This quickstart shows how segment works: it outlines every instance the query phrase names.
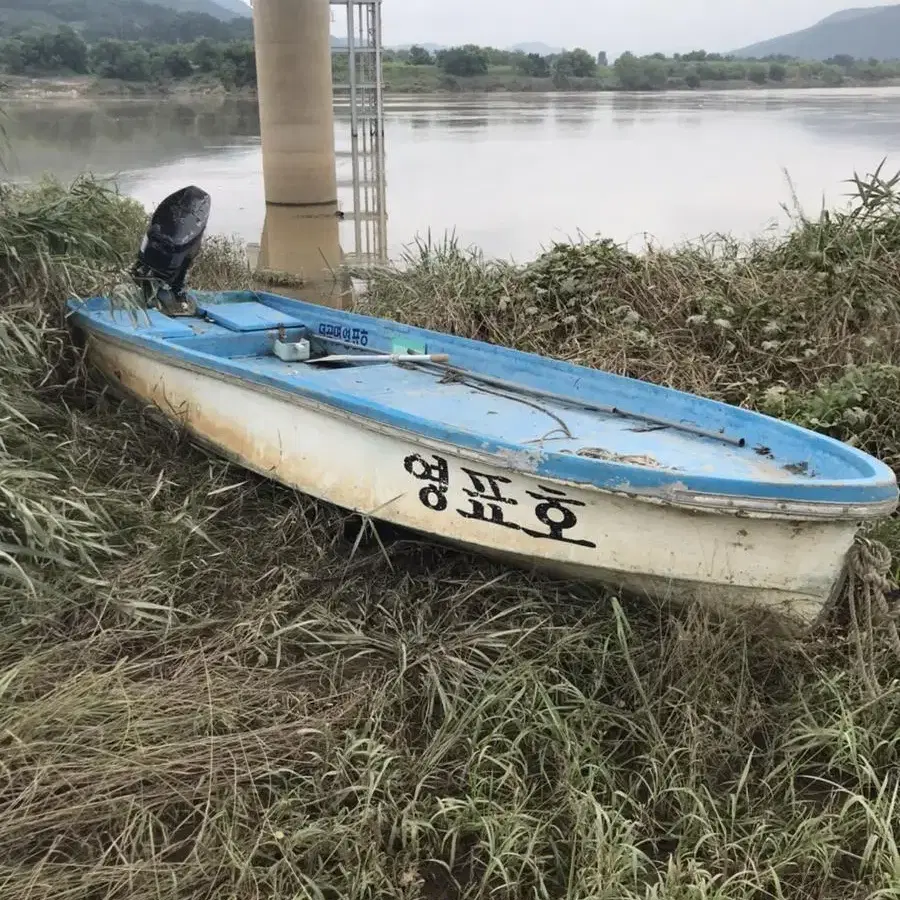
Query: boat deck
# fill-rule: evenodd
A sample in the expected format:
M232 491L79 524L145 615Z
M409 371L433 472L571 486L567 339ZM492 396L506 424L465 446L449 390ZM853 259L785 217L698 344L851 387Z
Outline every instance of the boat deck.
M247 371L283 382L286 386L339 392L368 404L377 403L412 417L427 411L429 418L444 425L458 427L488 441L505 441L547 453L570 454L678 471L686 468L713 473L727 472L732 477L782 479L792 477L776 462L745 448L737 448L709 439L700 439L690 433L652 425L623 416L576 409L571 406L541 398L504 396L490 387L464 383L441 383L442 371L424 370L418 366L361 365L338 369L299 363L286 363L271 355L240 358Z
M89 302L87 314L94 324L120 338L135 341L214 372L303 397L409 432L497 457L545 476L615 488L655 489L667 484L695 492L809 502L860 503L883 502L897 493L891 470L857 450L775 419L655 385L491 345L268 295L235 292L227 295L200 295L200 316L173 319L154 311L136 313L112 309L98 297ZM309 337L315 356L335 354L447 353L450 366L347 363L336 366L283 361L274 355L273 342L279 326L289 341Z

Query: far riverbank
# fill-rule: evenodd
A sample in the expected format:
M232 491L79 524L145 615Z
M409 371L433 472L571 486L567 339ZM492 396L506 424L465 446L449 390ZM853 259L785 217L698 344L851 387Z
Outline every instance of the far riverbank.
M208 77L140 82L84 76L27 77L0 75L0 100L121 99L229 97L254 99L256 95L255 87L229 88L217 79ZM492 74L462 78L418 71L433 68L409 66L399 76L388 67L385 74L385 94L394 96L431 94L496 93L526 94L537 93L630 93L612 82L594 78L569 78L563 79L531 77L513 74ZM768 82L762 85L746 80L710 81L698 85L672 84L662 88L635 92L649 94L745 90L756 91L761 89L785 91L823 89L835 90L873 86L859 79L846 79L839 84L829 83L817 78L797 78L779 82ZM880 81L877 87L899 87L900 77Z

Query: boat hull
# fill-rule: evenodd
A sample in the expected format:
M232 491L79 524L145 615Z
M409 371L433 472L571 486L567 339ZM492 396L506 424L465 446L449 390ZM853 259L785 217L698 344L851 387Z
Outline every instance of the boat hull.
M88 333L88 357L115 387L150 404L221 454L255 472L334 505L479 552L578 579L596 581L622 591L677 601L696 600L722 607L756 607L808 626L817 620L838 588L859 522L845 520L813 521L684 509L658 499L616 493L528 474L516 458L505 462L458 447L444 445L288 393L251 384L213 370L159 356L97 333Z

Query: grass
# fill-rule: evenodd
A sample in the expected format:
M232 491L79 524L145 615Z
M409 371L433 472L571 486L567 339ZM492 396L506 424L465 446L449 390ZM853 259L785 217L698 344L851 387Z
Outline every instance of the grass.
M791 643L692 609L669 609L524 575L460 553L400 539L384 550L374 543L357 547L342 514L204 454L174 429L112 399L83 367L62 326L61 299L119 286L145 223L142 210L91 180L2 191L0 203L0 896L14 900L103 900L517 898L716 900L893 898L900 892L900 692L895 628L876 608L868 628L865 603L845 605L823 632ZM376 272L367 304L381 314L561 356L782 413L897 460L900 217L893 183L878 174L858 184L854 210L800 221L787 242L739 247L722 238L713 247L631 256L607 241L555 246L528 267L497 265L453 245L420 247L402 269ZM233 246L214 240L204 253L193 283L213 288L246 278ZM890 522L874 536L897 548L900 531Z

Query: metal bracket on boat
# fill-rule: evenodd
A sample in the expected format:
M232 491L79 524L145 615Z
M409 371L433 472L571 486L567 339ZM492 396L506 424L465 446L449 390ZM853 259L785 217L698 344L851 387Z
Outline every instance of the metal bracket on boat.
M295 341L288 341L286 328L282 325L278 329L273 348L274 354L284 362L305 362L309 360L311 351L310 341L305 338Z
M198 313L198 307L194 300L185 292L177 293L166 287L155 290L148 302L148 306L156 306L166 315L172 317L195 317Z

